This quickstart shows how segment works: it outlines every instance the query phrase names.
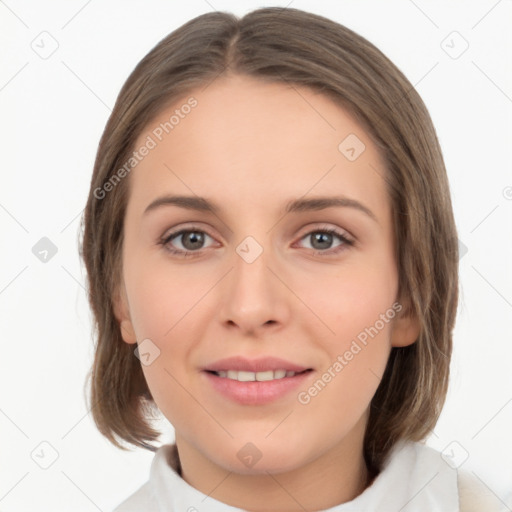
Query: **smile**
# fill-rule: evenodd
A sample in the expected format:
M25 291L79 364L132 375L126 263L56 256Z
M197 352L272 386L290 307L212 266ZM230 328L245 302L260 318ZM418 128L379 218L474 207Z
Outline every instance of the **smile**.
M240 371L234 370L220 371L212 372L219 377L244 382L258 381L260 382L265 381L278 380L287 377L292 377L301 372L297 372L282 369L272 370L255 372L247 371Z
M299 371L281 369L257 371L239 370L222 370L207 370L202 372L205 378L205 384L214 394L223 399L243 405L266 405L280 399L293 400L297 389L304 386L313 377L315 372L311 369Z

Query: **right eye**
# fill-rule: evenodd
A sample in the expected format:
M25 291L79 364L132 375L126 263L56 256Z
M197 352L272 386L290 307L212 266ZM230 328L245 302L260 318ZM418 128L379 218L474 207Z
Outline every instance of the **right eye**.
M186 229L182 229L164 236L161 240L160 243L166 250L175 255L185 257L200 254L206 239L207 238L214 239L204 231L198 228L192 227ZM176 248L176 245L181 245L181 247Z

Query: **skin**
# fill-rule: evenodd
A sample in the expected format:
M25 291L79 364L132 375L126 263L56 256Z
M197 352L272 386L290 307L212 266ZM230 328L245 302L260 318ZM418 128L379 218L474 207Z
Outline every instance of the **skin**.
M397 301L398 278L390 202L382 176L386 173L384 162L368 135L346 112L323 95L302 87L263 83L247 77L228 76L194 92L164 112L140 135L137 147L190 96L196 97L198 104L131 172L129 197L124 227L123 279L114 303L125 343L134 344L148 338L160 349L160 356L142 370L158 407L174 427L184 479L202 492L231 505L254 511L319 510L352 500L365 489L369 475L363 458L363 439L370 404L385 368L392 346L407 346L418 338L419 326L416 319L396 316L307 404L298 403L297 392L307 389L343 354L361 331L372 325ZM200 368L226 356L254 358L270 354L313 369L305 385L268 405L239 405L211 388ZM292 199L342 195L358 201L372 211L376 220L354 207L339 207L284 214L285 204ZM164 194L202 196L220 207L218 215L166 205L143 214L150 203ZM174 256L158 241L183 227L208 233L196 250L187 236L176 237L166 247L197 252L191 257ZM367 147L355 161L349 161L337 147L350 134L355 134ZM253 237L264 250L254 262L248 264L235 250L247 236ZM262 459L249 468L236 455L248 441L258 448ZM355 243L346 245L336 236L319 246L312 234L323 228L334 228Z

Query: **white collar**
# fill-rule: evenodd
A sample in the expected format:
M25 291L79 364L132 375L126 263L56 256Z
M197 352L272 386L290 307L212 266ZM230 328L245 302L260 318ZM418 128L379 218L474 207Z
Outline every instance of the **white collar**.
M457 481L457 472L444 461L439 452L421 443L400 440L393 448L382 470L367 489L352 501L332 507L323 512L360 512L364 511L393 512L455 512L459 510L459 503ZM241 512L241 509L227 505L204 494L187 483L176 471L176 456L175 445L162 445L156 452L150 470L150 490L157 502L160 512L185 512L189 511L206 512Z

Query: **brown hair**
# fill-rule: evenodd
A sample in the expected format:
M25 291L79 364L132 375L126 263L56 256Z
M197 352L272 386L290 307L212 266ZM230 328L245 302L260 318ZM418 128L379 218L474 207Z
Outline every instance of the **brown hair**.
M399 295L405 314L417 315L421 326L420 335L413 345L392 349L383 378L372 400L364 444L364 457L369 468L378 470L392 447L399 439L423 440L436 423L444 403L448 385L452 340L458 297L458 244L445 167L436 134L426 107L412 85L391 61L367 40L345 27L326 18L298 10L273 7L256 10L239 19L232 14L219 12L204 14L188 22L163 39L136 67L122 88L99 145L83 222L82 255L87 269L89 301L94 315L97 341L91 375L91 410L98 430L117 446L124 449L119 440L154 450L151 444L160 434L149 423L151 413L156 409L132 345L122 342L119 324L114 315L113 300L119 290L122 264L123 224L128 194L129 179L120 180L104 199L97 194L129 158L137 138L148 124L163 110L196 88L206 86L223 73L245 75L267 81L308 87L326 95L353 116L366 130L383 155L387 170L386 180L393 209L399 279Z

